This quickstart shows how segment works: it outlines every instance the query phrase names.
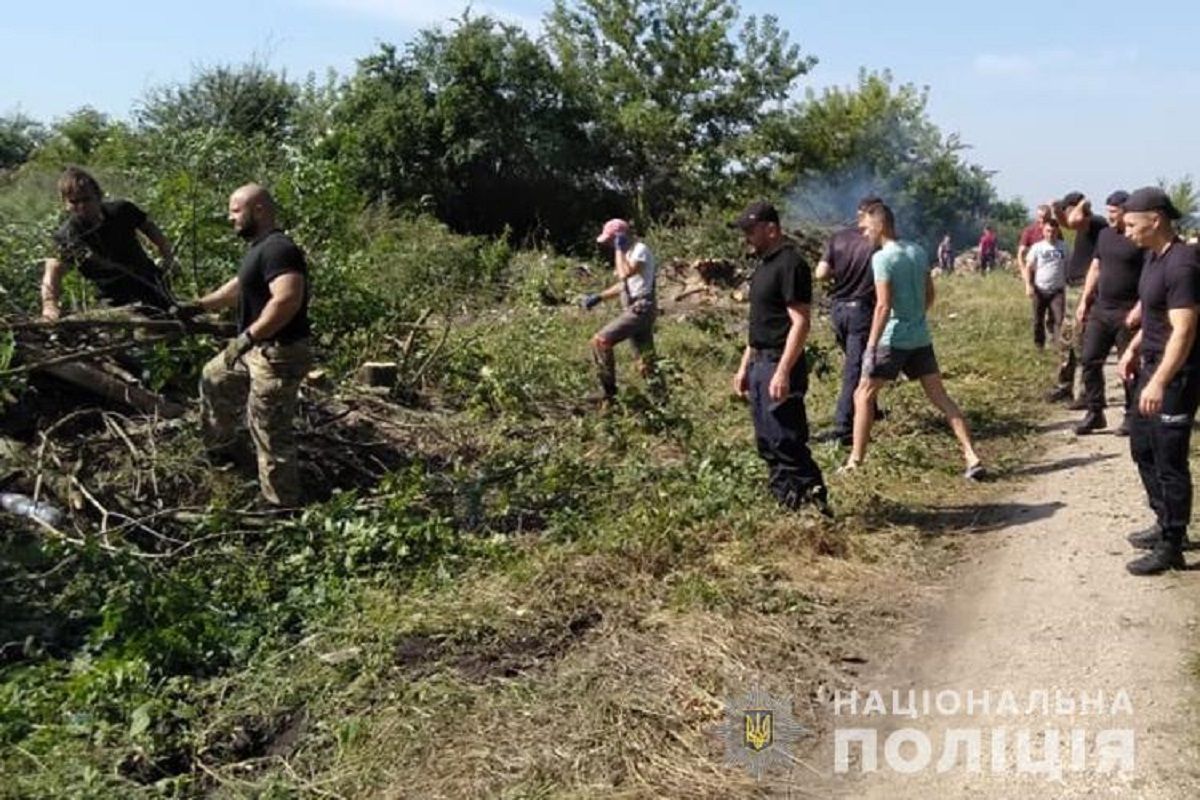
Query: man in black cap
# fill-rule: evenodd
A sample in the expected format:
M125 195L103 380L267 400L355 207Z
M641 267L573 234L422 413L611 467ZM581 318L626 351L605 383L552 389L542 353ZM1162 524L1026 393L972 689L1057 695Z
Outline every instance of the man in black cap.
M807 367L804 350L811 323L812 279L810 268L794 244L783 236L777 210L767 202L753 202L731 226L739 229L759 260L750 280L749 340L733 382L734 391L751 402L758 452L769 467L769 489L784 507L794 510L809 502L828 515L827 492L820 469L809 451L805 395L807 388Z
M1068 295L1072 294L1085 280L1094 256L1100 231L1107 227L1105 220L1093 213L1090 200L1080 192L1074 191L1051 204L1054 216L1061 227L1072 229L1075 233L1067 268ZM1058 374L1058 386L1046 397L1050 401L1071 401L1071 408L1083 409L1082 399L1074 401L1074 387L1079 356L1077 350L1082 331L1072 325L1070 332L1064 330L1062 347L1063 353ZM1068 309L1071 301L1069 296Z
M821 442L836 441L848 447L853 441L854 393L861 377L862 361L871 324L875 303L874 281L870 261L877 249L862 232L861 228L866 210L883 202L878 196L866 196L858 203L855 226L845 228L831 237L816 271L816 278L822 281L831 280L832 284L827 293L831 301L831 321L836 341L845 356L840 392L837 400L833 427L815 438Z
M1075 316L1076 328L1083 331L1081 360L1082 364L1083 398L1087 405L1086 415L1075 429L1076 434L1083 435L1106 427L1103 364L1115 343L1120 356L1133 336L1132 329L1137 321L1134 311L1137 301L1138 282L1147 253L1125 236L1124 205L1129 196L1128 192L1117 190L1106 199L1108 226L1100 230L1095 251ZM1125 417L1116 434L1129 435L1131 387L1126 386Z
M1196 344L1197 323L1200 300L1200 259L1195 248L1180 241L1171 223L1181 216L1165 192L1153 186L1134 191L1125 203L1125 233L1135 245L1149 252L1139 280L1139 298L1142 310L1142 327L1127 347L1118 367L1123 379L1134 384L1133 400L1138 412L1133 420L1130 441L1131 451L1157 522L1152 528L1129 537L1134 546L1151 551L1126 566L1133 575L1148 575L1186 567L1182 554L1190 520L1193 491L1189 467L1189 448L1192 425L1200 399L1200 348Z

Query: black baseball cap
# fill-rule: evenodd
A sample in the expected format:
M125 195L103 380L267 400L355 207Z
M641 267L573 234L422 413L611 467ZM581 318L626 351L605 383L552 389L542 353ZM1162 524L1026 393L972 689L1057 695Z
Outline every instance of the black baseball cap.
M758 223L763 222L779 224L780 220L779 214L773 205L764 201L757 201L749 204L738 218L728 224L732 228L747 229Z
M1072 191L1065 195L1061 201L1064 208L1070 208L1081 202L1085 197L1083 193L1076 191Z
M1106 205L1116 207L1124 207L1129 198L1129 193L1123 190L1116 190L1106 198Z
M1181 214L1165 191L1157 187L1143 187L1130 194L1124 205L1125 212L1161 212L1173 221L1181 218Z

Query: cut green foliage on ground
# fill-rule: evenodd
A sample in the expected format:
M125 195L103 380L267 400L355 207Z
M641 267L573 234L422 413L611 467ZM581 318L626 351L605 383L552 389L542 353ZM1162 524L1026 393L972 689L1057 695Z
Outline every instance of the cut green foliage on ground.
M1025 299L1011 276L940 279L933 335L950 391L967 412L997 484L965 483L954 439L914 385L899 386L883 398L888 412L866 465L847 479L832 475L842 453L828 446L816 450L830 480L837 520L780 512L766 492L745 406L729 394L745 309L734 305L682 310L661 320L658 339L671 394L664 404L651 402L622 351L620 404L608 415L596 415L580 398L591 389L585 344L603 317L571 307L514 302L454 320L437 359L420 382L416 407L395 412L392 431L407 431L401 459L377 486L338 492L294 521L274 522L219 509L174 521L166 544L119 530L81 542L57 541L4 516L0 565L5 640L0 678L0 762L7 796L158 797L176 796L509 797L725 797L754 790L741 773L725 768L713 733L725 697L755 678L795 697L802 722L813 724L815 698L846 675L959 547L958 533L987 529L988 509L1028 452L1053 356L1037 356L1028 343ZM840 363L822 318L815 326L811 412L817 427L829 422ZM159 456L184 484L191 441L187 432L166 438ZM564 263L536 278L571 290L585 282ZM223 472L212 492L245 491ZM443 336L431 317L430 349Z

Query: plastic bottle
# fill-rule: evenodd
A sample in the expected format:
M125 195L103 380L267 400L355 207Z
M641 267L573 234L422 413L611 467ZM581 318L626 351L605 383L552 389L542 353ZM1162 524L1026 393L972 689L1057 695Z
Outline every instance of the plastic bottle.
M61 523L63 516L61 511L43 500L36 503L28 496L17 493L0 493L0 505L7 511L17 516L31 517L39 520L53 527L57 527Z

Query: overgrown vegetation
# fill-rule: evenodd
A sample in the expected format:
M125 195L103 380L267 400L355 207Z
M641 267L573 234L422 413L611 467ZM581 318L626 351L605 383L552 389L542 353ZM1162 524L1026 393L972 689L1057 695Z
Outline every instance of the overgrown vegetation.
M800 699L844 678L841 665L898 612L891 601L944 562L952 531L977 525L995 488L963 485L952 439L912 386L894 391L869 464L849 479L831 478L837 522L781 513L766 495L745 409L727 390L744 338L744 307L732 302L671 308L658 333L669 400L652 401L623 357L619 409L597 416L580 400L592 385L585 344L600 321L571 303L608 270L584 246L607 215L636 216L659 260L739 257L739 243L722 221L750 195L791 196L794 215L807 215L800 197L820 183L888 190L918 237L1004 213L987 180L924 116L924 93L871 74L857 86L791 103L794 80L813 66L770 18L742 20L729 0L580 1L557 4L544 42L482 17L371 54L348 80L298 84L259 65L205 70L190 84L153 91L130 124L88 108L47 126L16 118L0 129L0 277L6 314L37 310L37 276L58 211L52 183L63 163L86 163L110 191L143 204L178 246L177 293L190 296L226 281L241 250L222 213L229 190L253 178L270 185L313 265L313 312L325 381L307 385L301 431L312 506L292 521L241 510L255 489L235 470L214 470L197 458L196 427L125 418L101 407L71 416L73 398L19 382L0 387L38 422L22 432L36 463L6 458L0 480L50 464L68 480L41 488L77 509L65 539L0 514L0 795L19 797L365 796L369 797L725 796L754 789L718 766L720 751L705 731L719 718L724 692L757 674ZM952 391L969 413L985 457L1003 479L1021 459L1049 361L1023 357L1026 301L1006 275L944 282L934 336ZM824 323L813 339L813 420L827 423L840 366ZM156 382L187 384L216 343L201 340L153 355ZM351 390L341 380L364 359L398 360L402 379L386 398ZM66 292L73 309L88 306L90 288L71 275ZM817 215L844 217L858 195L845 192ZM817 453L832 474L838 453ZM889 590L863 596L864 581Z

